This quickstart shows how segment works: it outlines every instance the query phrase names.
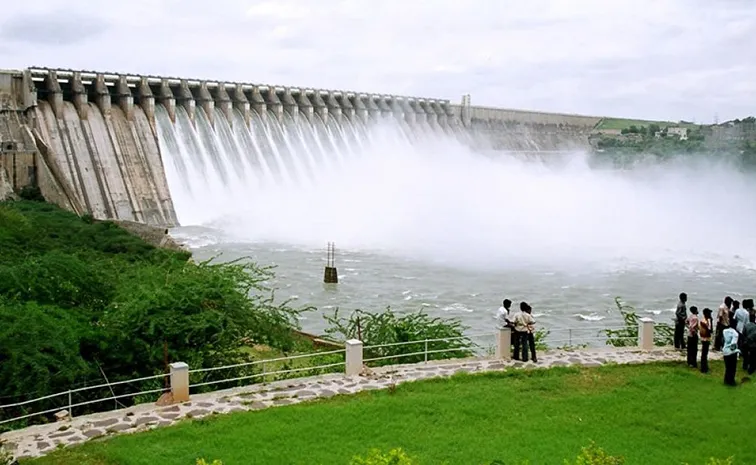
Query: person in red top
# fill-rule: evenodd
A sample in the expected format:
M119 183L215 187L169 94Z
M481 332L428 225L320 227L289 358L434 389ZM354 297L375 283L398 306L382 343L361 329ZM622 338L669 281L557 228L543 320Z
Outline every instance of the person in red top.
M703 313L703 318L700 319L699 324L699 335L701 342L701 356L700 369L701 373L709 373L708 360L708 354L711 342L713 325L712 310L708 308L704 308Z
M686 319L687 333L687 362L690 367L697 368L697 355L698 343L699 325L698 310L696 306L690 306L690 316Z

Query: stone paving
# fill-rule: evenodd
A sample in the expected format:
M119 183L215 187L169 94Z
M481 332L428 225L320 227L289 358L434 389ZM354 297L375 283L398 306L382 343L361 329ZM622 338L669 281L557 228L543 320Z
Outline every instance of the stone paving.
M611 363L630 364L683 360L684 354L672 349L660 349L645 353L636 348L619 349L611 348L572 351L550 351L539 355L539 363L485 359L449 360L407 365L397 365L364 370L361 375L348 377L342 374L332 374L308 378L293 379L220 391L192 396L191 402L162 407L150 403L129 408L89 415L55 423L33 426L0 435L0 440L17 458L42 456L58 448L112 435L138 432L171 425L181 420L202 418L209 415L256 410L299 403L315 399L356 393L367 390L385 389L403 382L448 376L463 372L469 373L569 366L598 366ZM710 353L711 360L722 358L719 353Z

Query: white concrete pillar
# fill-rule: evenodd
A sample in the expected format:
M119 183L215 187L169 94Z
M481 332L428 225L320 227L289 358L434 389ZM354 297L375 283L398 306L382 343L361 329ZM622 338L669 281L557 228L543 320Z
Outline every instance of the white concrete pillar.
M511 329L507 327L508 328L500 328L497 336L497 340L496 353L495 355L496 359L505 360L511 360L511 341Z
M641 350L649 351L654 349L654 320L648 317L644 317L639 319L639 330L638 345Z
M173 398L173 402L177 403L189 401L190 398L189 393L189 368L187 364L183 362L178 362L170 364L170 375L171 393Z
M345 342L346 351L346 363L345 372L347 376L353 376L357 375L362 371L363 361L363 342L356 339L352 339Z

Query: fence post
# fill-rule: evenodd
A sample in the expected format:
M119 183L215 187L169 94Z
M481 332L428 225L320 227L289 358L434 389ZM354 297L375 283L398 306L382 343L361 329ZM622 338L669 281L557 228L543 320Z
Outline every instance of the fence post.
M357 339L351 339L346 341L345 346L346 350L345 359L345 374L348 376L353 376L357 375L362 371L363 359L363 342Z
M170 381L172 398L174 403L185 402L190 400L189 392L189 368L187 364L183 362L170 363Z
M508 328L500 328L497 335L496 358L503 360L511 360L511 329L507 327Z
M638 345L641 350L649 351L654 349L654 320L647 317L639 318Z

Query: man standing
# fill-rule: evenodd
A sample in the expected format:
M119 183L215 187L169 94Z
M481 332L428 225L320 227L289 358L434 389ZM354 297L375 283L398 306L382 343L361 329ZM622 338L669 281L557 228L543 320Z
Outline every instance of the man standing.
M732 299L730 296L726 296L723 303L719 307L717 317L717 322L714 345L714 351L721 351L723 344L723 331L730 326L729 319L730 321L730 309L732 305Z
M504 299L501 307L498 308L497 317L498 328L510 328L512 342L514 346L513 353L513 357L515 360L519 360L520 337L515 328L514 322L515 316L511 312L511 305L512 303L510 299Z
M678 301L675 317L674 342L674 347L677 349L686 349L685 336L685 331L687 315L687 308L686 304L687 300L687 294L683 292L679 294L679 303Z
M534 335L535 329L535 321L531 314L532 310L529 304L525 302L520 302L520 311L515 318L515 326L521 341L522 361L524 362L528 362L528 349L529 347L533 362L537 364Z
M756 314L750 312L749 317L749 322L745 324L742 335L743 341L741 346L745 349L744 354L744 370L751 376L756 370Z

